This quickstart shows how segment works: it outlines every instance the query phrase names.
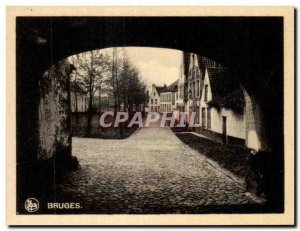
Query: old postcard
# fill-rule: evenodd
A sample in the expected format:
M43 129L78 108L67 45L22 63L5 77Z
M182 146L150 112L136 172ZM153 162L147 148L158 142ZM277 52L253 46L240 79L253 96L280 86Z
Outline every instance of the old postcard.
M7 225L294 225L294 9L290 7L7 7Z

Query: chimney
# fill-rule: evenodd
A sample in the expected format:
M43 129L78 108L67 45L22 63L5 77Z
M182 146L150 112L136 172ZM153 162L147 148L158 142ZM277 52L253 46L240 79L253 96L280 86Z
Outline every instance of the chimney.
M156 87L156 84L152 84L152 90L153 92Z

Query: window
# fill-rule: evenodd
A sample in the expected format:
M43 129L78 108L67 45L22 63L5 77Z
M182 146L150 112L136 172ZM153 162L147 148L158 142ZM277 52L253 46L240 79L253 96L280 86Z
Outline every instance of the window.
M157 99L155 99L155 104L157 104Z
M196 95L195 86L195 82L193 82L192 96L195 97Z
M155 91L154 93L154 97L156 95Z
M206 126L206 109L204 106L202 109L202 127L205 128Z
M200 110L198 106L195 107L195 113L196 111L195 116L195 124L199 124L200 117L199 119L200 115Z
M208 86L206 83L205 87L204 98L205 103L206 102L208 98Z
M200 82L201 81L197 80L197 85L196 86L197 92L197 96L200 96Z
M207 129L211 129L211 108L207 108Z
M153 104L153 99L151 99L151 104Z
M181 85L179 88L179 98L182 99L183 97L183 87Z

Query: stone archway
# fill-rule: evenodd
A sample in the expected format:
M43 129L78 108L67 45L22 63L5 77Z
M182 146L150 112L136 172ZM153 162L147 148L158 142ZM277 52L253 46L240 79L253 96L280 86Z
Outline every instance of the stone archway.
M272 152L272 159L279 173L274 182L282 183L283 157L283 43L283 19L274 17L260 18L242 17L238 18L180 17L157 18L145 17L107 17L103 18L57 17L18 17L17 22L17 142L17 155L19 163L35 161L41 157L49 157L50 154L42 154L40 147L46 141L40 138L41 131L48 128L41 126L41 119L39 115L39 104L48 105L40 92L39 84L45 72L54 64L73 54L80 53L85 51L116 46L140 46L157 47L177 49L202 55L223 63L230 68L247 92L251 102L255 102L253 124L260 127L261 133L255 135L250 128L249 140L256 140L254 146ZM68 147L59 148L67 156L71 155ZM64 134L66 129L62 128L60 135ZM58 140L51 137L53 143ZM51 155L56 151L50 151Z

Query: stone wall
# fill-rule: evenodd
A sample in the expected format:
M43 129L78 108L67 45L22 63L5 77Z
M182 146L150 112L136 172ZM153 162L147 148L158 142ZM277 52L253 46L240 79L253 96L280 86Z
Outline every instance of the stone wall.
M245 99L245 115L246 137L246 143L247 147L251 148L257 151L260 150L268 150L268 144L264 141L266 141L265 133L262 118L262 114L259 103L255 101L254 97L250 96L244 88L243 91Z
M39 88L41 97L39 107L39 148L37 156L38 160L43 160L51 158L56 154L64 154L70 157L71 153L70 121L70 99L69 90L70 84L69 78L70 70L70 66L67 60L61 60L56 65L52 65L49 70L45 72L39 83Z
M31 76L29 70L26 73L28 78L32 77L31 82L22 77L24 88L19 93L24 99L19 98L20 105L22 114L19 115L19 124L25 123L27 126L22 126L19 135L23 139L19 142L17 173L21 178L19 177L17 183L17 196L18 212L26 212L24 209L24 202L27 198L32 197L42 199L45 195L49 195L48 201L55 201L56 197L53 188L53 184L58 181L63 174L78 169L79 163L76 157L71 154L70 99L69 83L70 65L66 60L63 60L52 66L45 73L39 74L36 63L32 65ZM33 158L21 158L29 155Z

